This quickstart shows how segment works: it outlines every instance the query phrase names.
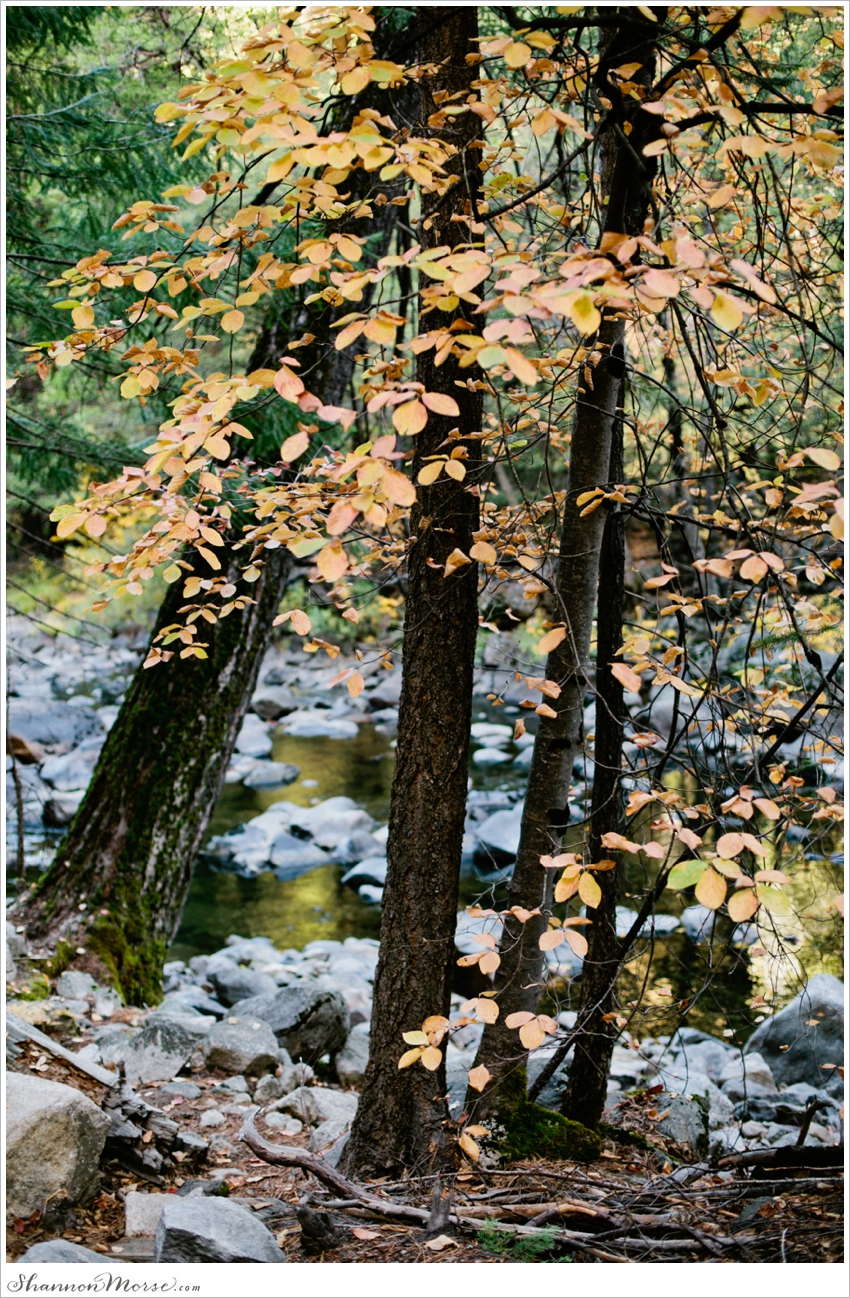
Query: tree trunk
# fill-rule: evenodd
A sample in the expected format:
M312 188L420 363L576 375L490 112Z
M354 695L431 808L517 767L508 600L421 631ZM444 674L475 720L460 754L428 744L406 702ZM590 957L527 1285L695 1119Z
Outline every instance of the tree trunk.
M121 994L131 1004L155 1003L161 995L161 968L179 923L196 855L203 841L265 649L269 627L277 611L284 582L286 552L274 550L252 590L255 601L205 629L208 659L177 660L149 669L139 669L104 746L85 797L49 870L16 907L16 916L26 924L29 939L61 941L97 955L109 969ZM177 611L185 602L181 582L170 588L159 614L154 634L178 620ZM231 581L240 575L233 556Z
M624 720L627 716L622 686L609 669L622 642L622 624L625 583L625 552L624 517L618 505L607 516L600 554L601 583L597 622L595 745L588 860L597 861L607 855L600 843L603 833L622 830L623 815L620 785ZM595 1129L605 1106L611 1058L618 1031L614 1021L605 1017L615 1012L616 980L623 954L616 930L616 909L620 891L619 868L595 874L603 896L592 914L593 922L586 931L588 950L583 963L578 1021L582 1031L577 1038L562 1107L564 1116ZM611 456L610 480L623 481L623 423L616 421Z
M540 856L557 853L568 818L568 796L573 763L583 744L584 691L591 678L589 656L606 511L601 507L582 518L576 497L610 481L611 446L624 367L623 320L604 314L594 345L604 356L593 372L593 386L580 386L570 452L569 485L565 502L556 583L557 615L566 625L567 636L548 658L545 676L562 686L554 718L541 717L533 754L516 863L508 891L507 907L519 906L544 913L521 924L512 914L506 917L500 949L501 963L495 979L500 1011L498 1022L485 1028L475 1065L485 1065L492 1076L481 1096L467 1092L467 1107L479 1118L495 1113L507 1114L526 1093L526 1056L515 1031L504 1026L508 1015L522 1011L537 1013L545 961L538 945L551 911L555 872L541 867ZM607 209L605 232L640 234L648 210L654 161L642 158L641 149L658 132L650 114L638 112L636 101L623 101L607 73L626 58L641 65L634 78L651 85L656 50L643 31L630 23L627 10L620 10L621 23L602 52L596 78L600 93L613 100L609 128L601 136L600 206ZM626 136L621 125L631 117L632 133Z
M445 563L455 548L468 554L480 516L475 482L480 461L479 442L467 442L466 479L458 483L443 474L432 486L420 487L411 518L412 541L405 619L403 677L388 845L388 873L384 896L380 959L375 980L369 1061L358 1111L344 1158L347 1172L363 1177L391 1173L402 1167L424 1168L445 1155L447 1119L445 1064L432 1074L419 1065L399 1072L403 1031L420 1029L428 1015L449 1014L460 865L467 790L474 656L477 628L477 565L471 562L445 577ZM420 128L436 110L434 92L468 90L472 73L463 56L476 49L477 10L474 6L421 9L419 60L441 66L420 82ZM430 417L424 431L418 435L414 477L428 455L436 454L452 428L467 434L481 430L482 394L453 384L459 372L452 358L436 369L431 351L418 357L416 378L430 391L450 394L461 408L459 417ZM467 229L450 217L463 209L467 192L462 178L445 199L424 204L420 239L425 247L454 246L470 237ZM451 141L465 152L446 166L456 174L477 173L478 155L468 147L481 128L477 116L455 117ZM429 329L448 327L458 317L434 311L427 316Z

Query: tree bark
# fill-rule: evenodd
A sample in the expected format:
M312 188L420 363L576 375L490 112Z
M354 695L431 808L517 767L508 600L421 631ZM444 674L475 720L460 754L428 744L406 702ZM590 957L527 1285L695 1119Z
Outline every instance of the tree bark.
M480 517L476 478L480 461L479 442L459 442L467 447L466 478L458 483L443 474L432 486L420 487L411 518L411 545L404 637L403 677L388 845L388 873L384 896L380 957L375 982L369 1060L359 1107L344 1157L347 1173L362 1177L391 1173L404 1166L423 1169L444 1158L448 1147L445 1063L433 1074L419 1065L399 1072L403 1031L418 1030L429 1015L449 1013L460 864L466 800L475 641L477 634L477 565L471 562L445 577L445 563L455 548L468 555ZM420 131L435 111L434 92L468 90L472 73L463 56L476 49L477 9L473 7L436 7L419 11L419 60L438 65L420 81ZM478 154L468 146L481 130L478 118L470 114L452 119L450 140L462 152L446 165L460 179L446 198L424 202L420 240L425 247L455 246L469 238L468 228L450 218L469 202L464 173L477 174ZM448 393L459 403L459 417L433 417L417 439L414 478L427 456L437 454L449 432L458 427L464 435L481 430L482 394L468 386L454 386L458 371L453 358L437 368L431 351L418 357L416 377L428 391ZM458 315L430 312L428 328L449 327ZM476 371L460 371L465 380Z
M74 949L83 946L104 962L126 1002L138 1004L155 1003L161 996L161 968L179 923L197 852L203 840L258 673L270 626L278 608L285 576L285 551L273 551L252 591L255 602L204 629L208 658L185 660L138 671L108 737L84 798L49 870L16 907L16 914L26 925L29 939L69 943ZM171 587L160 610L154 634L178 620L177 610L185 603L181 582ZM230 580L238 580L237 556L232 556Z
M500 1014L496 1024L486 1025L475 1065L485 1065L492 1076L482 1094L467 1092L467 1106L477 1118L510 1110L525 1093L526 1055L515 1032L504 1025L508 1016L521 1010L536 1014L544 975L544 958L538 945L551 911L555 872L540 866L541 855L557 853L568 818L568 796L573 763L583 744L584 691L591 679L589 655L606 512L602 507L583 517L576 503L578 495L609 482L612 440L624 368L623 321L605 313L594 344L604 357L593 371L592 384L579 388L571 445L568 490L565 502L556 583L557 615L566 625L567 636L548 658L545 676L562 686L554 718L541 717L531 765L516 863L508 890L507 908L518 906L543 913L524 924L507 914L500 946L501 965L495 978ZM655 49L644 32L629 21L629 9L618 10L622 21L602 50L596 80L599 92L614 102L601 141L599 193L602 207L607 209L604 231L629 235L642 232L649 206L654 160L642 158L641 148L658 132L650 114L638 112L636 102L623 100L607 73L626 58L641 65L634 78L649 86L653 78ZM631 119L631 134L623 133L622 125Z

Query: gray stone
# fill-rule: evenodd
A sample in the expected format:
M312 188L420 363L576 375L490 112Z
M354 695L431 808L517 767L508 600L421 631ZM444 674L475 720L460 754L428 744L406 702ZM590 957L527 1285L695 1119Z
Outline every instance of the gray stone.
M112 1271L116 1266L121 1267L125 1265L120 1259L104 1255L64 1239L56 1239L38 1242L19 1257L18 1261L24 1263L93 1263Z
M669 1109L669 1114L657 1123L657 1131L681 1144L687 1145L693 1152L701 1157L708 1153L708 1103L682 1097L668 1097L664 1094L656 1103L659 1108Z
M264 1115L263 1122L270 1129L284 1135L295 1136L303 1130L303 1123L297 1118L273 1111Z
M381 905L383 900L384 888L369 884L363 884L358 889L358 894L360 898L365 904L372 905Z
M79 971L67 970L61 974L57 982L56 990L58 995L71 999L82 999L98 990L98 985L90 975Z
M203 1112L200 1116L199 1125L202 1129L216 1127L223 1125L226 1121L225 1115L220 1110L214 1109L210 1109Z
M334 1117L326 1120L316 1127L309 1139L308 1146L311 1151L324 1154L350 1129L351 1119L343 1117Z
M494 766L504 764L512 760L511 754L498 748L488 747L482 747L475 751L472 757L473 764L480 766Z
M364 859L345 873L341 882L357 888L365 884L383 888L386 882L388 864L386 855L378 855Z
M235 746L237 752L249 756L259 758L265 758L272 752L273 742L264 723L259 716L248 712L244 718Z
M227 1009L197 986L189 985L167 994L162 1003L162 1007L168 1006L175 1008L178 1012L191 1011L203 1015L220 1019L226 1016ZM204 957L204 968L199 973L205 973L207 957Z
M240 1016L259 1018L269 1025L280 1045L287 1049L292 1057L312 1061L327 1053L333 1054L345 1044L349 1029L349 1013L345 1000L339 993L302 982L278 989L272 994L255 996L239 1003Z
M58 1197L75 1205L93 1194L97 1187L99 1161L110 1126L110 1118L87 1097L72 1087L30 1075L11 1072L7 1074L6 1103L6 1166L7 1214L14 1218L27 1218L37 1211L43 1212L48 1201Z
M143 1026L141 1032L131 1040L124 1057L125 1075L130 1083L172 1080L186 1063L196 1047L199 1037L184 1024L164 1017L151 1016Z
M41 777L55 789L63 791L85 789L89 782L99 754L95 751L82 752L76 750L69 753L48 758L41 767Z
M278 1044L271 1027L260 1015L246 1012L247 1000L240 1003L240 1014L217 1024L211 1029L203 1044L204 1059L208 1067L222 1069L232 1073L260 1075L276 1067L278 1060ZM268 999L263 997L254 997L253 1001Z
M290 1114L305 1123L314 1124L321 1120L315 1100L316 1090L302 1085L275 1102L272 1107L274 1112L284 1112Z
M110 1018L122 1005L122 1001L117 992L110 988L96 990L94 994L94 1012L104 1019Z
M154 1194L135 1191L127 1191L124 1196L125 1212L125 1236L130 1237L155 1236L164 1206L168 1196L164 1194Z
M202 1089L192 1082L178 1080L163 1085L160 1089L160 1095L171 1096L178 1096L185 1099L195 1099L200 1097L203 1093Z
M269 684L265 684L255 692L251 705L254 711L265 721L274 721L296 710L298 706L298 702L292 691L285 686L277 686Z
M339 840L334 848L335 859L342 864L347 865L357 864L368 858L381 857L382 851L386 848L371 833L364 829L359 829Z
M85 795L85 790L79 790L62 793L50 798L44 805L42 816L45 826L49 828L60 828L70 823L79 807Z
M245 787L260 789L280 787L293 783L300 776L300 768L293 764L274 761L257 760L243 780Z
M358 1096L350 1092L343 1092L327 1088L314 1087L311 1091L318 1120L324 1122L333 1119L351 1123L356 1113L358 1105Z
M227 967L221 967L208 974L208 979L214 986L218 999L227 1006L232 1006L251 997L275 991L276 985L274 980L267 975L257 971L232 964Z
M163 1209L155 1239L153 1259L155 1263L191 1263L206 1262L229 1263L282 1263L287 1261L286 1255L278 1247L273 1235L249 1210L224 1198L201 1196L163 1196L167 1201Z
M318 737L325 737L337 739L357 738L358 727L356 722L341 718L330 717L326 712L318 709L310 712L292 713L283 727L283 733L290 736L303 738Z
M523 804L495 812L475 827L475 836L481 848L499 864L515 858L519 843L523 809Z
M237 1095L249 1093L249 1087L245 1077L242 1075L236 1075L231 1077L226 1078L211 1088L211 1093L216 1094Z
M697 904L683 909L680 916L680 923L689 938L696 943L706 940L712 932L715 915L715 911Z
M760 1053L753 1051L743 1055L735 1054L720 1073L719 1081L723 1089L728 1091L728 1083L739 1082L764 1088L769 1091L776 1091L775 1079L770 1068Z
M330 863L333 858L313 844L302 841L299 846L290 848L275 846L272 853L271 863L279 880L294 878L308 871ZM289 838L289 835L281 835L280 838Z
M285 1092L281 1080L276 1076L269 1074L260 1079L255 1089L254 1096L255 1102L260 1105L265 1105L282 1097Z
M390 672L380 676L375 684L368 693L367 700L370 708L374 711L390 708L398 708L401 694L402 676L401 668L397 668Z
M8 712L7 725L9 734L50 747L66 744L75 745L88 736L102 731L101 721L86 700L85 705L76 706L62 701L13 698L8 699Z
M24 957L27 953L27 944L24 935L18 933L12 923L6 920L6 938L7 948L14 958Z
M745 1046L746 1056L756 1052L768 1063L777 1084L806 1082L818 1087L830 1080L831 1070L820 1067L825 1064L842 1065L844 1056L844 987L842 981L832 975L818 974L811 978L806 987L787 1006L758 1026Z
M98 1029L95 1038L99 1052L101 1063L106 1067L112 1068L125 1062L133 1039L140 1034L141 1029L133 1028L128 1025L114 1024Z
M342 1050L336 1056L334 1062L338 1079L342 1085L360 1087L363 1082L369 1054L369 1032L358 1031L356 1027L349 1035Z

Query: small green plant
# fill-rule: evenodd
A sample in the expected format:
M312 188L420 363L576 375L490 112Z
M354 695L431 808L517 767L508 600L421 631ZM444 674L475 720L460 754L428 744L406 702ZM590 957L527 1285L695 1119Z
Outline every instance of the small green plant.
M486 1219L478 1236L478 1242L485 1251L497 1255L510 1255L512 1260L519 1262L572 1262L572 1257L546 1257L556 1249L557 1235L557 1227L545 1228L535 1235L520 1235L511 1229L502 1227L497 1219Z

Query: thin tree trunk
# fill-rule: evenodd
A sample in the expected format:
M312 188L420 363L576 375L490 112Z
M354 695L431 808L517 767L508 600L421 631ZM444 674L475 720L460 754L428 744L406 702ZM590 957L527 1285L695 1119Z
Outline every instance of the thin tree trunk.
M468 554L479 519L479 503L475 481L479 462L478 442L469 442L466 479L458 484L443 474L433 486L421 487L411 517L412 542L405 619L403 677L388 845L388 873L384 896L380 959L375 980L369 1061L357 1114L344 1158L348 1174L371 1177L406 1167L424 1168L445 1156L447 1118L445 1064L432 1074L419 1065L400 1072L397 1063L405 1048L401 1032L420 1029L427 1016L449 1013L459 875L467 788L474 657L477 628L477 565L471 562L445 577L445 563L455 548ZM468 90L472 73L464 60L477 34L477 9L473 6L421 9L419 60L442 66L420 82L420 130L435 111L434 92ZM452 428L469 434L481 430L482 394L454 384L458 369L451 358L437 369L431 352L419 356L416 377L428 391L448 393L459 403L459 417L431 417L417 440L414 477L427 456L437 453ZM467 191L462 179L444 200L424 204L421 240L426 247L453 246L469 238L468 228L450 218L463 209ZM465 153L448 164L448 170L477 172L477 155L467 147L480 131L479 119L470 114L456 118L452 140ZM434 311L428 315L429 329L450 326L456 316Z
M115 724L110 731L85 796L49 870L15 909L31 940L63 942L95 954L110 971L121 994L132 1004L153 1003L160 998L162 965L180 919L197 851L201 846L256 679L271 623L279 606L285 575L286 552L275 550L252 589L254 602L205 629L208 659L178 661L137 672ZM178 620L177 610L185 603L181 583L169 590L158 616L155 633ZM238 580L237 556L233 556L230 580Z
M621 645L625 574L624 515L616 505L606 519L600 557L601 580L597 624L595 743L588 860L595 862L607 855L601 844L602 834L622 829L623 815L620 784L624 722L627 716L622 686L610 669ZM603 896L592 914L593 922L586 931L589 950L583 962L578 1020L582 1031L577 1038L561 1111L567 1117L595 1129L605 1106L611 1059L618 1030L611 1016L615 1011L616 980L623 954L616 930L616 910L620 890L619 867L594 874ZM610 477L612 482L623 481L623 425L621 419L616 422L612 447Z
M496 1023L485 1028L475 1065L485 1065L492 1077L481 1095L467 1092L467 1106L478 1116L509 1113L526 1096L526 1056L515 1031L504 1026L508 1016L521 1011L536 1013L544 974L544 958L538 946L552 907L554 872L541 866L541 855L557 853L568 818L568 796L573 763L582 748L584 696L590 677L589 655L606 512L600 508L582 518L576 497L609 481L612 441L623 372L623 321L605 313L594 344L604 357L593 371L592 383L580 386L570 452L569 485L565 502L556 585L559 618L566 624L566 637L547 659L546 676L562 686L554 718L541 717L531 765L516 863L508 891L507 905L544 912L524 924L507 914L500 948L501 962L496 978L500 1015ZM607 209L605 232L640 234L649 208L651 180L655 164L651 159L642 160L641 150L658 129L648 115L622 100L606 74L626 58L641 65L635 79L651 85L656 51L643 32L630 24L627 10L620 10L622 22L602 51L596 79L600 92L613 100L612 125L602 135L599 187L601 206ZM624 134L621 123L632 117L631 135Z

